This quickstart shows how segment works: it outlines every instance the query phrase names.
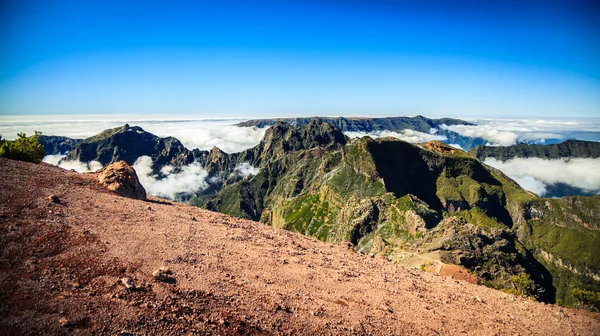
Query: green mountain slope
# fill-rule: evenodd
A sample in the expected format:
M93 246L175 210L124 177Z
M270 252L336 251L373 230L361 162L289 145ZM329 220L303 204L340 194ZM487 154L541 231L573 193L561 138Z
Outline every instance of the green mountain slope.
M268 148L278 155L267 155L273 159L252 161L261 168L258 174L224 186L225 187L215 194L194 199L195 203L213 210L260 221L330 242L350 242L358 252L384 255L392 261L403 263L420 256L428 256L444 263L463 265L487 285L517 293L524 293L545 301L554 302L557 299L573 305L572 288L599 290L599 279L594 276L600 270L600 254L594 244L600 239L597 228L600 216L597 212L589 210L599 208L599 198L579 197L555 200L542 199L522 189L513 181L499 171L483 164L466 153L438 142L415 145L393 139L374 140L367 137L349 141L347 145L304 147L296 150L285 150L281 144L261 145L251 151L253 156L260 155L260 146ZM544 210L545 216L542 221L530 215L547 204L559 204L550 208L555 212ZM546 260L560 258L563 264L579 267L576 271ZM580 224L576 219L571 219L572 228L565 228L565 218L579 218L587 225ZM554 241L565 235L569 243ZM560 202L575 200L568 206ZM573 276L580 280L568 283ZM270 133L266 137L281 137Z

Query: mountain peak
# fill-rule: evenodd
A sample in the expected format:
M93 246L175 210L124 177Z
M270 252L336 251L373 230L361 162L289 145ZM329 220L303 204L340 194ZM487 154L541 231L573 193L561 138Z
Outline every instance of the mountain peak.
M193 153L187 149L176 138L161 138L149 132L138 126L132 126L126 124L122 126L106 130L94 136L85 139L74 146L65 159L68 160L77 160L82 162L99 161L103 166L122 160L126 162L130 165L134 164L138 157L143 156L150 156L157 167L158 166L169 165L180 166L190 163L194 161Z
M262 147L263 152L271 154L283 153L319 147L338 147L347 144L347 137L336 127L319 119L313 119L306 125L299 127L295 127L283 121L278 121L270 128L266 132L259 146Z

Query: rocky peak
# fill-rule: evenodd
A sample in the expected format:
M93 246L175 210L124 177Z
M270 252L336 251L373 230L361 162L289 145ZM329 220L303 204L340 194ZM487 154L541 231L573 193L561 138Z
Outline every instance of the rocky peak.
M66 158L66 160L77 160L83 162L97 161L104 165L123 160L132 166L139 156L151 156L154 163L153 168L157 173L163 165L169 165L178 167L192 163L194 160L194 156L193 152L186 149L180 141L173 137L161 138L136 126L125 125L104 131L97 135L86 139L75 145Z
M346 136L336 127L319 119L313 119L307 125L299 127L295 127L285 122L280 121L275 123L272 127L267 130L259 146L261 147L264 153L273 154L279 154L294 151L319 147L327 147L331 146L338 147L345 145L347 141Z

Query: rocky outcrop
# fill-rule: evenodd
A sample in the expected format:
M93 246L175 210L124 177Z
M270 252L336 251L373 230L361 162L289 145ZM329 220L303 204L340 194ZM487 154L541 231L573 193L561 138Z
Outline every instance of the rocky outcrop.
M251 150L256 154L253 156L263 158L272 159L276 157L280 157L286 153L293 151L297 151L311 149L321 147L338 149L347 143L347 137L337 128L319 119L313 119L307 124L301 127L296 127L284 122L277 122L270 128L266 132L263 138L258 146Z
M423 143L422 146L427 149L438 152L444 154L453 154L457 149L446 144L440 141L428 141L430 142Z
M144 200L146 199L146 192L140 182L134 169L124 161L118 161L102 169L99 173L98 178L98 182L107 189L117 193L125 197Z

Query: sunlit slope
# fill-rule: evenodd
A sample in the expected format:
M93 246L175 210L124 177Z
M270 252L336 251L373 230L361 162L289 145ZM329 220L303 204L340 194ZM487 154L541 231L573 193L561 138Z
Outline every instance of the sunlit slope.
M478 276L479 280L491 286L536 297L541 300L553 302L557 297L566 303L575 303L570 293L573 288L600 289L592 274L600 269L597 250L594 244L600 237L596 229L599 217L596 212L586 212L588 225L574 221L568 244L569 248L548 248L557 244L548 241L547 232L555 232L561 238L565 229L562 218L542 220L532 219L528 212L534 204L560 203L565 201L542 199L523 189L499 171L485 165L464 152L437 142L416 145L393 139L371 139L367 137L353 140L344 145L315 146L298 150L280 147L272 143L269 147L273 154L260 160L260 174L226 186L214 196L204 199L198 203L209 208L238 216L262 221L271 225L332 242L349 241L360 252L386 255L391 260L403 262L415 255L434 255L437 261L462 265ZM547 251L560 260L585 260L586 273L548 263ZM578 209L593 209L598 202L597 198L575 197L582 204ZM572 206L561 209L565 217L577 212ZM564 285L574 275L581 280Z

